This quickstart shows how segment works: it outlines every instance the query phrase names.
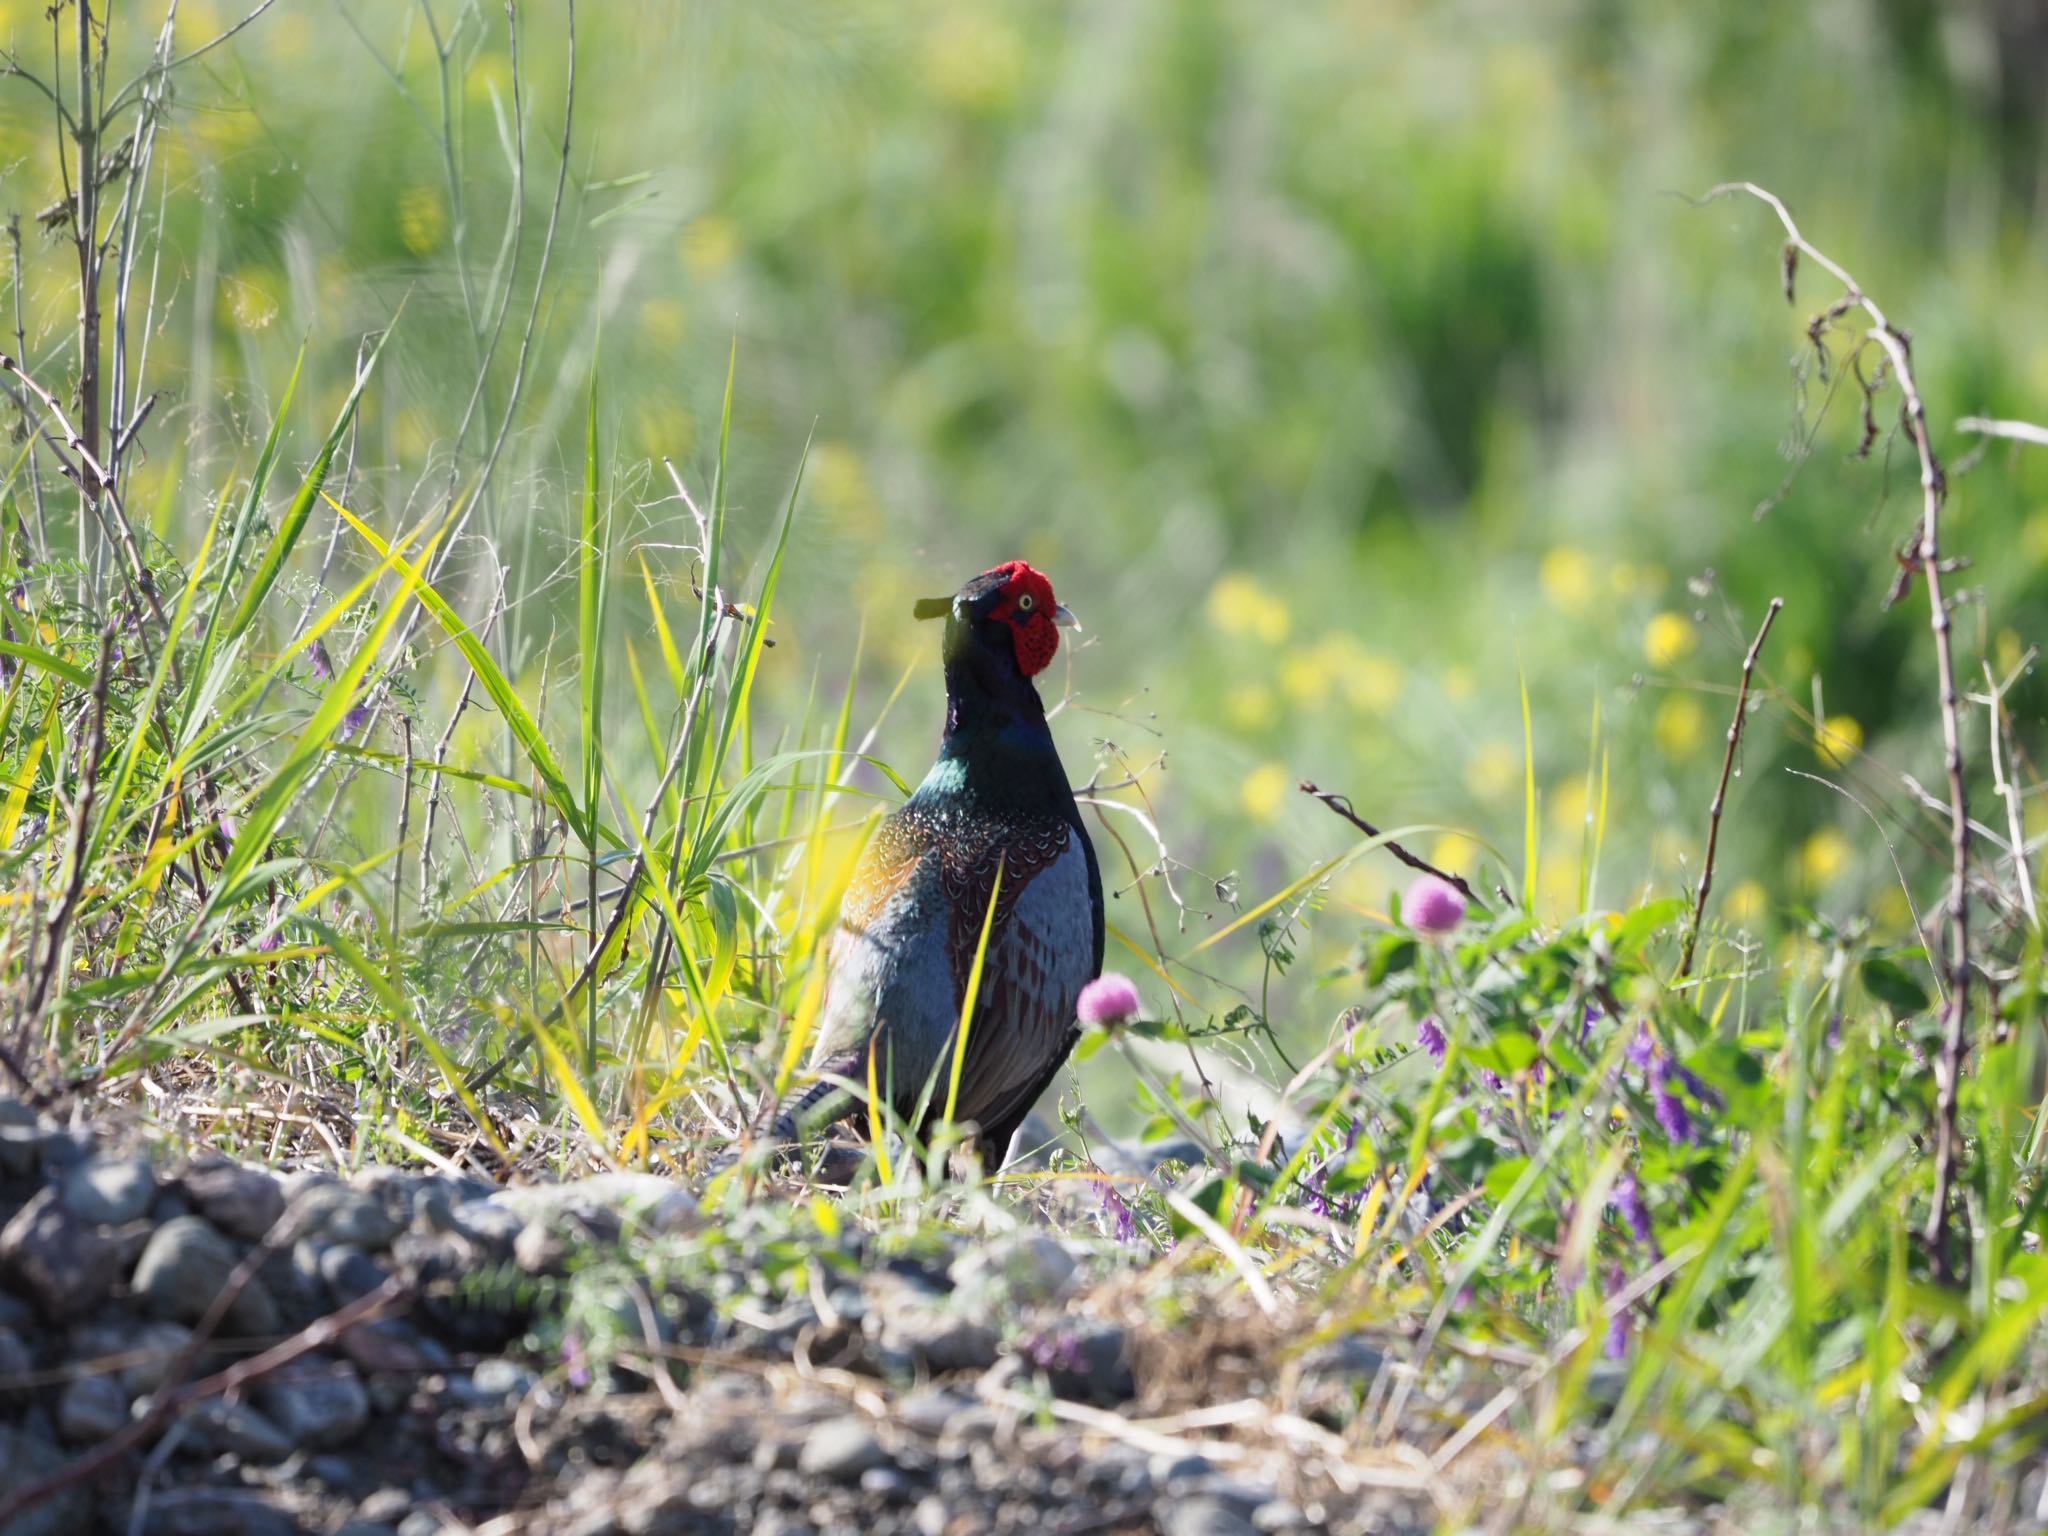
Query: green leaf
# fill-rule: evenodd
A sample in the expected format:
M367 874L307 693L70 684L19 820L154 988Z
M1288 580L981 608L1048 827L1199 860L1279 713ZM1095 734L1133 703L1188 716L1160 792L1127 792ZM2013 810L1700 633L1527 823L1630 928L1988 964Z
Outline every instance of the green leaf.
M1649 939L1669 926L1687 911L1687 902L1681 898L1668 898L1644 904L1626 915L1611 934L1611 944L1616 954L1633 954L1639 951Z
M1929 1006L1930 998L1924 987L1902 966L1887 957L1869 956L1860 965L1860 976L1865 990L1892 1013L1896 1019L1922 1013Z
M322 491L323 499L408 580L414 595L454 641L538 773L552 803L579 838L586 839L584 807L515 686L449 604L424 579L423 569L393 554L384 540L352 513Z
M1462 1058L1474 1065L1506 1077L1527 1069L1539 1059L1540 1051L1536 1039L1525 1031L1513 1028L1499 1030L1488 1043L1466 1047Z
M1419 952L1417 941L1410 935L1402 933L1389 933L1381 938L1375 946L1367 965L1366 982L1367 987L1377 987L1383 984L1390 975L1409 970L1414 966Z
M1497 1203L1507 1198L1529 1165L1530 1160L1523 1155L1504 1159L1494 1164L1487 1173L1484 1180L1484 1188L1488 1199Z
M262 603L277 581L283 564L300 537L365 390L399 317L396 312L374 349L364 361L316 459L282 519L252 578L241 604L227 631L230 639L249 629Z

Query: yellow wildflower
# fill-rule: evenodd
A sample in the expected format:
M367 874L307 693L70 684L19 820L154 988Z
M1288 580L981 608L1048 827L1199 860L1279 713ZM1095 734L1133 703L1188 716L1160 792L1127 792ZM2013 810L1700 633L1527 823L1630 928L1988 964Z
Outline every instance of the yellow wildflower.
M1697 644L1692 621L1677 612L1663 611L1654 616L1647 627L1645 637L1645 653L1652 666L1662 669L1670 667L1690 655Z
M1276 698L1270 688L1259 682L1245 682L1233 686L1225 700L1225 716L1238 731L1249 734L1266 730L1276 723L1279 711Z
M1800 873L1809 886L1816 889L1830 885L1848 869L1854 859L1855 847L1841 831L1831 827L1820 830L1807 839L1798 856Z
M1475 841L1459 833L1446 833L1437 837L1430 851L1430 862L1449 873L1468 874L1477 866L1480 849Z
M1740 925L1755 926L1763 921L1769 910L1769 896L1761 883L1753 879L1740 881L1729 893L1722 909L1729 921Z
M1863 745L1865 735L1859 721L1850 716L1837 714L1829 716L1816 726L1815 739L1816 753L1824 764L1840 769L1854 758Z
M1699 702L1689 694L1669 693L1659 706L1653 724L1653 736L1658 748L1666 757L1676 760L1689 755L1697 749L1705 735L1706 725L1704 712Z
M1571 546L1556 546L1545 553L1539 565L1539 581L1545 593L1555 605L1570 612L1583 608L1592 599L1594 583L1592 563L1584 552Z
M414 256L425 256L440 247L448 228L448 214L439 186L423 184L406 189L400 194L397 210L397 228L401 242Z
M1247 813L1255 820L1265 823L1275 822L1281 816L1295 782L1285 765L1278 762L1267 762L1255 769L1245 780L1241 789L1242 802Z
M1210 621L1223 635L1235 638L1254 637L1271 645L1284 641L1290 629L1291 617L1284 603L1273 595L1251 573L1233 572L1220 577L1211 590L1207 605Z

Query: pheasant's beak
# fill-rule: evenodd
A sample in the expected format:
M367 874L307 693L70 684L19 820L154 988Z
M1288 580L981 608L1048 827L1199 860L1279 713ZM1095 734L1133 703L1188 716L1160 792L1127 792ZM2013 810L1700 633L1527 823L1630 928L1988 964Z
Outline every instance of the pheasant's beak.
M1074 613L1063 604L1058 604L1052 617L1056 625L1070 627L1079 632L1084 628Z
M922 621L947 618L952 612L953 598L947 597L921 599L916 601L913 608L913 615L916 620Z

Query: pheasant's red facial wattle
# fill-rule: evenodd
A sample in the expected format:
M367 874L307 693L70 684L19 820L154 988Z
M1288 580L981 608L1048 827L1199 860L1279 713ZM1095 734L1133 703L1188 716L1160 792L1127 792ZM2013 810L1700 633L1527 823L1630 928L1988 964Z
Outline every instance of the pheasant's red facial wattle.
M1008 624L1013 634L1016 658L1020 669L1027 677L1035 675L1051 663L1059 647L1058 604L1048 578L1023 561L1011 561L984 574L1006 578L997 603L989 611L989 617Z

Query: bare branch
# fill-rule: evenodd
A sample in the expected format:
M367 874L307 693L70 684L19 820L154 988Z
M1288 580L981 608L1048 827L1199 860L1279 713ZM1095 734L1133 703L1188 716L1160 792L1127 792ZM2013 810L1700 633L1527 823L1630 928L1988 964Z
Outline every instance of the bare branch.
M1709 813L1709 831L1699 886L1677 976L1681 981L1691 973L1715 869L1719 834L1728 790L1746 717L1753 674L1767 636L1785 600L1775 596L1743 662L1735 712L1727 732L1727 747L1717 788Z
M1489 905L1479 897L1462 877L1444 870L1412 853L1397 841L1387 840L1383 846L1401 863L1420 872L1435 876L1456 888L1470 904L1485 912ZM1372 838L1380 838L1384 833L1357 813L1348 798L1340 794L1323 790L1311 781L1303 780L1297 785L1300 791L1320 801L1335 813Z
M1872 322L1866 337L1884 350L1902 397L1902 421L1915 449L1921 470L1922 506L1916 541L1900 558L1902 570L1892 595L1898 597L1915 569L1926 581L1935 647L1949 796L1951 881L1947 905L1947 964L1949 987L1944 1009L1941 1047L1936 1057L1935 1190L1924 1236L1941 1279L1951 1281L1955 1273L1950 1241L1950 1210L1962 1151L1958 1115L1960 1077L1968 1049L1970 823L1961 742L1960 701L1953 656L1951 615L1941 587L1940 519L1947 488L1947 478L1933 446L1913 365L1910 334L1897 327L1848 271L1809 243L1778 196L1748 181L1711 188L1704 201L1741 193L1767 204L1783 227L1789 246L1834 277L1846 292L1809 327L1816 340L1833 318L1859 308ZM1788 257L1785 280L1789 295L1795 267Z

